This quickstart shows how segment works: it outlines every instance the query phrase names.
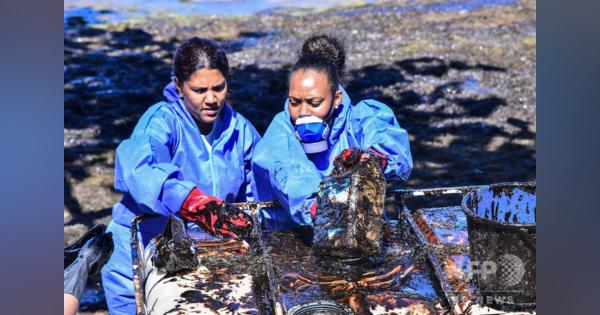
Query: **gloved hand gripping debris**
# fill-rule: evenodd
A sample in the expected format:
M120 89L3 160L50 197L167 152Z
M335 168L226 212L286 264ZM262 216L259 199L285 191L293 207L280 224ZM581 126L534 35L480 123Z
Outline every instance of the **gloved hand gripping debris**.
M331 175L337 175L345 172L350 171L355 167L358 166L359 162L363 162L371 157L376 160L382 172L384 171L387 165L387 159L385 155L374 149L370 148L366 150L362 150L354 147L346 149L339 154L334 160L334 168Z
M372 148L364 151L355 147L354 147L343 150L334 160L334 167L331 176L335 176L347 172L352 171L360 162L364 162L370 158L374 158L377 162L382 172L384 171L387 165L387 159L385 155ZM314 223L316 217L316 213L319 206L316 199L310 207L310 213Z
M224 202L219 198L207 195L202 192L197 188L194 188L184 202L179 213L183 217L197 224L207 232L215 236L233 238L245 238L252 234L252 220L251 216L240 209Z

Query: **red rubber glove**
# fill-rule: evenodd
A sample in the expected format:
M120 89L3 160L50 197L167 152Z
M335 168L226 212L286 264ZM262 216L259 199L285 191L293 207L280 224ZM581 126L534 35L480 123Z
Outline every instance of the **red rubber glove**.
M378 157L378 160L381 171L384 172L386 167L387 167L388 161L387 157L382 153L373 148L369 148L367 151L368 153L373 154Z
M214 236L234 238L245 237L249 236L252 232L252 218L241 209L225 203L219 198L205 194L196 187L190 193L184 202L179 212L182 217L194 222L207 232Z
M311 206L310 209L310 213L313 220L313 223L316 218L317 201L316 199Z

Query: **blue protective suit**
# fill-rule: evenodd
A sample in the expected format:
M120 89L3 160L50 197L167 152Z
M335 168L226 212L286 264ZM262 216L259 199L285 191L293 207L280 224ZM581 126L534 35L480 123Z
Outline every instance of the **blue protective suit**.
M255 195L257 199L262 201L276 199L280 201L284 209L278 208L262 209L261 214L265 227L273 229L283 229L312 223L309 210L316 197L316 191L321 180L332 172L334 158L349 147L358 147L364 149L373 148L387 156L388 164L383 173L388 181L396 178L407 181L413 166L407 133L398 123L392 110L384 104L374 100L364 100L353 106L347 93L340 87L343 93L343 101L334 114L329 137L329 150L322 153L306 154L295 134L295 129L291 121L287 100L283 111L276 115L267 130L263 138L256 148L252 163L253 173L256 182Z
M196 123L177 94L174 86L171 82L164 90L166 101L157 103L148 109L139 120L130 138L122 142L116 150L115 171L115 189L123 194L122 200L113 206L113 218L108 228L113 234L115 248L110 259L102 270L103 284L109 308L111 314L135 314L135 305L132 278L132 266L129 228L133 219L142 213L158 213L162 216L141 223L139 227L142 242L146 245L150 239L162 232L169 215L177 213L185 199L193 188L197 187L204 193L218 197L229 203L248 201L252 200L252 182L251 159L256 143L260 140L260 136L250 122L226 104L220 115L220 125L210 133L215 135L212 144L201 136Z

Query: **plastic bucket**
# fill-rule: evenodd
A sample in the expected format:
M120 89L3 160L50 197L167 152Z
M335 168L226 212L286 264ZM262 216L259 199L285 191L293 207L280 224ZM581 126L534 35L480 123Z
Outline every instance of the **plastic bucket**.
M462 208L467 217L472 279L476 285L478 293L477 302L506 311L527 310L535 309L536 302L536 183L501 183L480 188L465 195L462 201Z

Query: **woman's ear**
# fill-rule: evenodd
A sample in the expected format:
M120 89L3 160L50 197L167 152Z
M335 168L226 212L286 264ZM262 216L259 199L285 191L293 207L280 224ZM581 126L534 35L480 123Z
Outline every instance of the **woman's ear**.
M179 81L176 77L172 77L173 82L176 88L178 94L181 99L183 99L183 95L181 83Z
M342 101L343 97L343 94L341 90L337 90L334 96L334 109L337 109L340 105Z

